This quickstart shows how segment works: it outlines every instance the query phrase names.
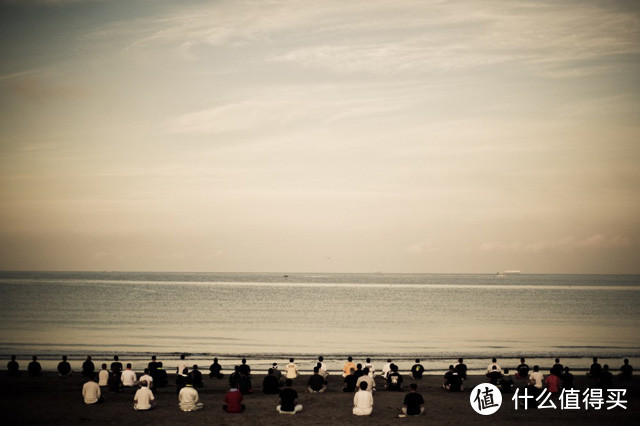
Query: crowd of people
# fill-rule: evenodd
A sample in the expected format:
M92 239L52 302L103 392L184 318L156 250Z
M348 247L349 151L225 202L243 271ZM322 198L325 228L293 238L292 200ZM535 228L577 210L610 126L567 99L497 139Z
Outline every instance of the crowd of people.
M104 402L103 391L122 392L128 389L134 391L133 408L140 411L153 409L156 405L154 390L169 386L168 373L154 354L140 376L133 370L131 362L123 366L116 354L109 368L104 362L98 372L90 356L83 362L81 374L85 379L82 389L82 396L85 404L90 405ZM348 357L339 375L342 391L353 393L353 414L361 416L371 415L374 403L374 394L377 390L375 378L383 382L383 390L390 392L404 391L404 379L397 365L388 358L378 375L369 357L364 364L355 364L352 357ZM486 379L505 393L513 392L516 385L515 381L522 380L533 396L539 395L544 389L553 394L560 393L563 388L571 389L574 379L570 367L562 365L558 357L546 376L536 364L531 368L522 357L512 378L509 369L502 368L494 357L485 372ZM282 372L276 362L272 364L262 382L262 392L279 396L278 412L284 414L296 414L304 408L298 402L298 393L292 386L300 373L294 358L290 358ZM180 411L198 411L205 405L200 401L198 389L204 386L203 376L197 364L189 367L185 354L177 361L175 386ZM244 396L253 393L251 368L244 357L228 376L229 388L224 397L222 408L226 413L241 413L245 411ZM424 414L424 400L415 381L422 379L425 369L417 358L409 373L413 379L403 400L400 417ZM468 370L463 358L459 358L457 364L450 366L444 375L442 387L447 392L464 392ZM328 389L330 373L321 355L306 383L306 391L310 393L323 393ZM597 381L596 386L606 389L613 385L613 375L607 364L600 365L596 357L586 375ZM69 377L74 371L64 355L56 368L59 378ZM224 379L223 368L215 357L209 368L209 377L213 380ZM626 358L618 373L622 380L631 380L634 369ZM38 376L42 374L42 368L35 355L27 368L28 376ZM12 356L7 366L7 375L18 376L21 372L16 356Z

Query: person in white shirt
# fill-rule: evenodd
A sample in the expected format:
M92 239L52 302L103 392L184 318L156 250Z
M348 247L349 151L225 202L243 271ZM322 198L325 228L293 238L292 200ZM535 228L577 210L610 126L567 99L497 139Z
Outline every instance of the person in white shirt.
M153 379L148 368L144 368L144 373L139 379L140 382L145 381L147 382L148 386L149 389L153 389Z
M381 376L386 379L388 375L391 371L391 367L392 361L391 359L387 359L387 363L383 365Z
M95 382L91 376L87 380L82 389L82 394L85 404L90 405L104 401L101 395L101 390L99 385Z
M367 389L365 389L369 392L373 392L375 385L374 379L373 378L370 374L370 372L366 366L363 370L363 375L359 377L356 383L356 388L359 388L362 382L366 382L367 384Z
M529 385L533 385L536 389L541 390L543 387L544 376L539 370L539 366L535 365L533 368L533 371L529 373Z
M353 401L354 405L353 409L352 414L361 416L365 415L369 415L372 413L373 403L373 399L372 392L367 391L367 382L361 382L359 391L355 393Z
M176 373L178 374L182 374L184 369L187 368L187 364L186 359L185 361L186 355L184 354L182 354L180 358L180 360L177 365L177 369Z
M366 358L366 362L364 366L364 368L368 368L369 372L368 374L370 377L374 377L375 371L375 369L372 363L370 358Z
M149 389L147 380L140 380L140 388L136 392L134 396L134 409L138 411L151 410L155 405L155 399L152 391Z
M323 356L319 356L318 359L318 363L321 364L321 370L324 370L324 375L325 377L329 375L326 365L324 362L324 360Z
M503 373L502 369L501 368L497 363L497 359L496 358L492 358L492 363L488 365L486 373L487 377L488 376L494 371L493 367L495 366L496 367L496 371L502 375Z
M286 378L291 379L297 378L298 370L297 366L294 362L294 358L290 358L289 363L285 368L285 374Z
M99 386L104 387L108 386L109 372L107 369L107 364L103 362L102 367L102 368L98 374L99 381L98 382Z
M126 365L126 369L122 372L121 377L121 381L123 386L127 387L131 387L135 386L135 383L137 379L137 376L135 372L131 370L131 364L129 363L127 364Z
M196 411L203 408L203 404L199 400L199 395L197 391L193 386L189 377L187 375L187 382L186 386L181 389L178 396L179 402L179 408L183 411L187 412L192 411Z

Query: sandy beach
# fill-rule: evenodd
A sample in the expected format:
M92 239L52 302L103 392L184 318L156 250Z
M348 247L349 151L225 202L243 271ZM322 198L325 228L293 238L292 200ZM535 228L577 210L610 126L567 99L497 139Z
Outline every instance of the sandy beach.
M278 400L277 395L264 395L261 391L263 374L254 374L252 380L254 393L245 397L246 413L235 415L224 413L221 408L224 394L228 389L227 376L220 380L205 378L205 387L198 390L205 407L201 411L185 413L178 409L174 375L169 376L169 386L155 391L157 407L149 412L137 412L132 408L133 390L111 393L103 388L104 403L88 406L83 403L81 395L82 377L78 374L62 380L55 373L47 372L40 377L29 377L24 373L18 378L7 377L5 372L0 378L0 406L3 424L82 424L86 423L109 424L167 425L188 424L239 424L244 425L265 424L426 424L510 424L514 423L539 424L635 424L640 417L640 380L636 377L630 382L614 382L615 388L626 388L627 410L619 408L607 410L607 404L600 410L585 410L582 404L579 410L561 410L556 398L557 409L515 409L511 394L505 395L500 411L490 416L478 415L469 403L470 389L486 379L482 376L470 376L466 383L467 390L461 393L447 393L440 388L442 381L442 375L430 375L416 381L426 402L425 416L410 418L398 418L405 392L387 392L379 390L374 393L374 409L371 417L358 417L351 414L353 395L342 391L342 377L330 376L327 393L311 394L305 392L308 375L301 375L293 382L304 411L294 416L278 414L275 410ZM582 390L595 386L595 380L577 373L574 388ZM415 381L405 374L405 388ZM524 380L516 380L516 387L524 386ZM382 389L382 378L376 380L378 389Z

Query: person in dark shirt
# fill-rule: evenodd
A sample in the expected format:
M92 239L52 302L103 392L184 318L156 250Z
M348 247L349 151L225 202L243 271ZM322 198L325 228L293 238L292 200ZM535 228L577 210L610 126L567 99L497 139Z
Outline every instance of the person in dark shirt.
M40 364L37 360L37 356L34 355L32 358L32 362L29 363L28 368L28 373L30 377L34 377L42 375L41 374L42 368Z
M181 389L185 387L188 383L192 385L188 372L188 368L184 368L182 373L180 374L176 374L176 394L179 394Z
M154 377L154 373L157 368L158 368L160 363L157 360L157 359L156 355L153 355L151 359L152 359L151 362L149 362L147 367L151 376Z
M490 383L497 386L499 380L502 376L502 372L501 374L497 369L497 366L494 365L491 372L487 374Z
M453 365L450 365L447 373L445 373L443 381L443 388L448 391L453 392L459 392L463 390L462 379L456 370L455 370Z
M221 372L222 368L220 364L218 362L218 358L214 358L213 362L209 368L210 371L209 376L211 379L215 378L219 379L223 378L223 374Z
M240 379L241 375L240 371L240 367L241 366L237 365L234 368L234 372L230 374L229 379L229 384L230 388L238 388L239 386Z
M564 369L564 366L560 363L560 359L556 357L555 362L555 363L550 370L550 373L557 376L557 377L561 377L563 373Z
M403 402L402 413L409 416L414 416L423 414L424 410L424 400L421 394L417 392L417 385L414 383L410 383L410 392L406 394Z
M67 361L67 357L65 354L62 358L62 361L58 364L57 369L58 373L60 377L67 377L71 375L71 367L69 363Z
M20 375L19 364L16 360L16 356L12 355L10 360L7 365L7 375L11 377L17 377Z
M202 374L199 370L198 365L193 365L192 370L189 374L191 378L192 384L194 388L202 388L204 385L203 381Z
M593 363L590 368L590 370L587 374L587 376L594 378L600 378L600 376L602 372L602 366L598 363L598 359L599 358L595 357L593 359Z
M420 360L416 359L414 364L411 369L412 377L415 379L422 379L422 378L424 371L424 367L420 364Z
M504 375L499 379L498 384L499 387L502 393L512 393L514 390L514 384L513 380L510 376L509 373L509 369L505 369L504 371Z
M239 369L241 373L249 377L251 376L251 368L247 363L247 361L244 357L241 362L240 369Z
M573 386L574 381L574 377L572 373L570 373L570 368L568 367L564 367L564 372L561 378L562 382L562 387L565 389L571 389Z
M250 394L253 392L252 387L251 380L250 376L242 373L240 373L238 383L238 388L240 392L244 395Z
M123 366L121 362L120 363L119 358L116 354L113 358L114 361L112 362L110 367L111 371L119 374L122 372Z
M463 358L458 358L458 363L455 367L455 369L462 381L467 379L467 369L468 371L466 364L463 363Z
M354 373L355 371L352 367L350 370L350 374L349 374L344 378L343 391L346 392L355 392L356 388L356 384L358 379Z
M93 377L94 375L95 370L95 366L91 359L91 356L87 356L87 358L85 361L82 365L82 376L85 377Z
M326 380L319 373L320 369L317 365L314 369L314 373L310 377L308 381L308 392L313 393L320 393L325 391L327 386Z
M364 374L362 368L362 364L360 363L358 363L356 367L356 369L353 374L356 378L356 380Z
M275 376L273 368L269 368L268 373L263 380L263 393L268 394L279 394L280 390L280 383L279 379Z
M292 384L292 380L288 378L285 382L285 388L281 390L279 395L280 399L280 404L275 408L279 413L294 414L302 410L302 405L297 403L298 394L295 390L291 388Z
M520 364L516 369L516 378L523 379L528 379L529 372L530 370L529 366L525 363L525 358L520 358Z
M390 367L392 372L387 376L386 385L385 387L387 391L402 391L403 379L402 375L398 371L398 366L392 363Z
M168 375L166 371L163 367L163 363L159 361L156 369L155 374L156 375L152 375L154 386L154 387L159 388L166 387L168 384Z
M628 359L624 359L624 363L623 364L620 368L620 372L619 376L624 379L627 380L631 380L633 375L633 367L629 364L629 360Z
M604 364L601 374L600 373L599 387L603 389L609 389L613 384L613 376L611 372L610 373L608 364Z

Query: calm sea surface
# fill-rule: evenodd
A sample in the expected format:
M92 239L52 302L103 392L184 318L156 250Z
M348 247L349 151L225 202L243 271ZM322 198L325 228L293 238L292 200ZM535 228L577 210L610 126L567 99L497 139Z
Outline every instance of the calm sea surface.
M243 354L256 360L286 359L292 355L311 362L318 353L340 364L345 354L380 359L390 356L408 363L418 355L436 370L461 355L485 365L488 357L514 358L523 355L536 360L557 356L573 359L586 366L593 355L618 361L623 357L640 357L640 275L506 275L380 274L318 274L122 273L0 272L0 356L19 355L24 359L34 353L52 361L64 352L77 360L90 353L98 360L117 353L134 360L147 358L151 352L170 360L183 351L203 362L214 355L230 361Z

